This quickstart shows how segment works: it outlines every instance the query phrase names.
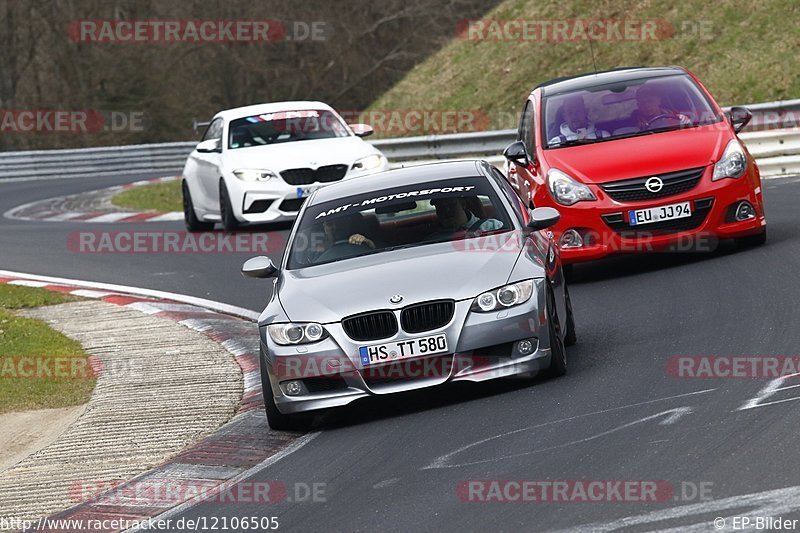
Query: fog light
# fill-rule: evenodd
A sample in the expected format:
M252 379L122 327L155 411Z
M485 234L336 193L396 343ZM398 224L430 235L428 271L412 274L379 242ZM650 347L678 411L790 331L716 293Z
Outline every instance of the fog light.
M560 242L560 247L565 249L582 247L584 243L583 244L583 239L579 233L574 229L568 229L561 235Z
M522 355L528 355L532 353L535 349L534 343L530 340L526 339L518 342L517 347L518 352Z
M756 215L754 207L747 201L741 201L738 206L735 215L736 221L742 221L755 218Z
M290 381L285 383L284 387L287 394L293 396L299 395L302 391L302 387L300 382L295 380L296 381Z

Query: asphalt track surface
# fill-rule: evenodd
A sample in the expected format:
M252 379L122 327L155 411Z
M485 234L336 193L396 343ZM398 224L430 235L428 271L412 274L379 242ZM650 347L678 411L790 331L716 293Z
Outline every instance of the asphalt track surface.
M617 520L635 515L629 530L713 531L715 516L758 515L758 504L732 509L750 495L783 488L764 497L786 518L800 518L800 458L800 387L783 389L761 400L758 407L741 410L769 384L769 379L694 379L673 377L667 370L667 361L674 356L745 356L800 355L800 238L797 231L800 178L764 181L770 241L764 247L740 251L726 241L715 252L620 257L577 267L571 288L580 341L568 351L571 371L561 379L528 383L517 380L449 387L360 402L330 415L316 437L293 453L255 472L244 482L280 480L288 488L290 500L274 504L204 502L172 518L278 516L281 530L304 531L497 531L575 529L597 530L624 525ZM237 270L249 254L81 254L70 251L66 245L70 232L121 229L112 225L1 220L0 225L0 269L145 287L198 296L258 310L266 300L270 284L241 278ZM567 502L487 503L463 501L457 489L467 480L663 480L675 487L674 495L661 502ZM117 179L63 180L0 183L0 211L31 201L155 176L131 176ZM295 484L323 483L320 501L296 501ZM124 230L182 230L181 223L126 224ZM708 491L704 502L690 494L680 495L701 486ZM800 379L791 378L772 387L798 385Z

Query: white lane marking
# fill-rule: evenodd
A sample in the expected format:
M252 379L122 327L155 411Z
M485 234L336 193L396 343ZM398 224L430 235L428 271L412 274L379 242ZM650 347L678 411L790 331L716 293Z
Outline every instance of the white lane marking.
M218 312L256 321L259 316L259 312L223 303L201 298L163 291L115 284L39 275L4 270L0 270L0 276L21 278L25 280L45 282L45 285L50 283L59 284L110 291L139 296L145 296L176 301L207 308Z
M782 390L788 390L800 386L800 385L793 385L782 387L779 386L788 378L800 376L800 372L779 377L769 382L764 388L760 390L756 397L749 400L743 405L736 410L739 411L777 404L796 400L800 400L800 397L794 397L762 403L762 401Z
M243 343L235 339L227 339L220 343L224 348L235 356L241 356L245 355L251 351L249 347Z
M43 287L48 285L48 283L36 281L24 280L15 280L7 283L10 285L16 285L30 287Z
M372 486L373 489L379 489L387 487L392 485L400 481L400 478L394 477L396 478L391 478L377 483Z
M672 414L660 422L659 425L669 425L673 424L684 415L689 414L694 410L689 407L684 407L682 408L678 408L673 410Z
M680 407L644 417L585 438L575 440L560 444L517 453L510 454L456 464L450 464L449 459L458 452L447 454L438 458L429 466L422 469L445 468L456 468L496 462L508 459L517 458L585 443L592 441L642 423L666 416L667 418L660 423L660 425L671 424L683 415L693 412L691 407ZM553 423L551 422L528 427L486 439L480 443L474 443L463 448L462 451L492 440L504 437L511 434L540 428Z
M92 290L90 289L78 289L70 292L70 294L81 297L90 298L100 298L114 294L113 292Z
M153 222L172 221L183 220L184 216L183 212L169 212L164 214L155 216L146 220L149 222Z
M80 216L86 214L82 212L66 212L62 213L56 215L44 217L43 220L52 221L66 221Z
M183 513L212 498L221 492L256 474L295 452L310 442L318 436L321 432L317 431L315 432L306 434L294 441L288 446L276 454L266 459L262 462L242 472L238 475L208 491L204 491L201 496L178 505L151 519L151 522L156 522L170 518ZM141 527L137 527L126 530L124 533L131 533L148 530L146 527L148 520L144 520Z
M162 309L154 305L144 302L134 302L125 306L132 308L149 315L153 315L162 312Z
M766 517L777 517L787 514L793 514L800 509L800 486L793 486L779 489L748 494L717 500L659 510L609 521L584 524L560 530L553 533L600 533L645 526L647 531L661 533L705 532L714 530L715 517L724 518L723 528L716 529L730 531L735 529L733 520L733 516ZM673 527L667 527L659 522L674 521L689 518L694 522ZM749 530L756 525L752 521ZM747 529L741 526L737 529Z
M499 458L460 465L454 465L448 464L450 458L466 450L493 440L533 429L570 421L577 419L655 403L685 397L708 393L717 390L713 388L678 395L660 398L582 414L536 425L531 427L521 428L476 441L439 457L428 465L423 467L422 470L445 468L451 468L484 462L499 460ZM681 416L691 411L684 411L691 408L678 408L647 417L649 419L668 413L672 413L663 423L671 424ZM543 449L536 452L545 451ZM644 420L640 419L637 423Z
M84 222L102 223L105 222L116 222L125 218L138 214L134 212L112 212L88 219L84 220Z

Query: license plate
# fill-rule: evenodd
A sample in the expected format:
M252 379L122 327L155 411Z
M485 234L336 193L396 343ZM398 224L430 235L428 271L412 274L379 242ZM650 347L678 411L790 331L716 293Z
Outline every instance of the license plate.
M315 191L321 187L321 185L311 185L313 186L301 187L296 187L296 194L297 198L304 198L309 196Z
M681 203L673 204L652 208L629 211L629 225L634 226L668 220L678 219L692 216L690 202L686 201Z
M433 336L424 337L375 345L358 347L361 361L364 367L375 364L422 356L441 354L448 352L446 335L441 334Z

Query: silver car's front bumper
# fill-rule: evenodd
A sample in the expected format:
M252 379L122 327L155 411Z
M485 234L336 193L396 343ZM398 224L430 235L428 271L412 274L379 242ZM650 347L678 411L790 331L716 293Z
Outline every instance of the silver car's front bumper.
M534 372L547 368L550 363L550 341L544 303L544 280L535 280L534 294L527 303L498 312L478 313L470 312L471 300L457 301L453 318L446 327L411 335L401 331L393 337L373 342L359 342L349 339L339 323L325 325L330 336L317 343L303 346L280 346L273 343L262 326L261 331L261 363L267 371L278 409L285 414L342 406L359 398L412 390L455 381L480 381ZM444 355L401 360L363 368L359 356L359 347L434 335L442 333L446 335L448 346L455 351ZM518 351L521 340L530 340L534 350L524 355ZM300 394L288 395L286 385L291 381L300 382Z

